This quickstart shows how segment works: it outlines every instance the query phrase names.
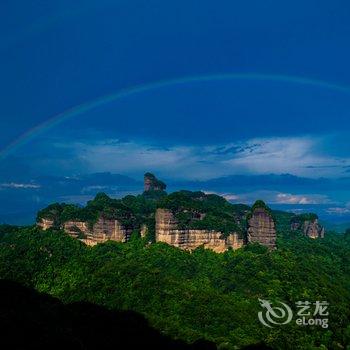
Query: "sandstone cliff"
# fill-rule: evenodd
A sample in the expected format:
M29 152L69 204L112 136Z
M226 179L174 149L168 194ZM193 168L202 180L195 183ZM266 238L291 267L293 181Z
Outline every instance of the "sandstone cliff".
M36 224L44 230L50 229L51 228L55 226L54 220L42 218L42 219Z
M301 231L304 235L314 239L319 238L324 238L325 232L325 230L323 226L319 224L318 218L316 216L312 217L303 218L302 214L301 216L297 216L291 220L291 230L294 231Z
M127 242L130 237L132 232L132 228L126 228L117 220L110 219L106 219L101 216L91 227L88 222L71 220L71 221L64 222L60 228L62 229L71 236L80 240L89 245L94 245L98 243L102 243L108 240L111 240L121 242ZM38 224L41 228L45 230L52 227L54 223L49 220L45 219L41 219ZM144 227L143 230L147 230Z
M237 249L248 243L259 243L273 250L276 246L276 224L271 211L263 201L258 201L251 207L241 204L232 204L221 196L211 193L183 190L168 194L164 191L167 186L150 173L145 173L144 178L144 192L138 196L129 195L119 199L112 198L104 193L99 193L83 207L72 204L58 203L52 204L38 212L37 223L43 230L51 228L62 229L70 235L89 245L93 245L110 240L121 242L127 242L134 230L138 231L141 237L153 241L165 242L178 248L192 250L200 246L219 252L222 252L229 248ZM316 214L295 215L281 212L283 217L277 216L280 224L278 228L279 232L289 231L289 223L292 230L296 230L312 238L324 237L324 229L318 222Z
M253 206L251 214L248 218L248 222L247 239L248 243L252 243L256 242L266 246L270 249L274 249L276 246L276 234L275 223L272 216L269 211L264 202L259 201Z
M232 233L225 237L224 238L222 233L217 231L211 230L185 229L178 229L178 223L171 210L165 209L157 209L156 214L156 242L164 242L179 248L184 249L192 250L200 246L204 246L206 248L214 250L216 252L223 252L229 248L238 249L243 245L243 239L239 238L238 233Z

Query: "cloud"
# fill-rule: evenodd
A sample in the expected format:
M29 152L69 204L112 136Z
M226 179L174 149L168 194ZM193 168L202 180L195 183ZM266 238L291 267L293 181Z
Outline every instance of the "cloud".
M41 187L40 185L27 183L16 183L12 182L10 183L4 183L0 184L0 187L4 188L17 189L37 189Z
M27 154L20 159L26 159L31 168L45 173L62 175L67 174L103 172L122 173L137 177L145 171L151 170L157 172L161 176L173 179L204 180L236 174L245 175L288 174L312 178L328 177L336 178L346 176L350 161L350 157L337 157L320 151L323 147L324 138L312 136L256 138L217 145L206 145L170 144L141 140L131 140L115 138L103 138L99 136L74 139L45 139L46 144L37 144L38 149L32 150L32 155Z
M278 193L275 198L275 203L282 204L297 204L301 205L318 204L324 204L329 203L329 200L327 196L317 194L313 195L299 195L287 193Z
M223 196L226 200L231 201L238 201L240 198L240 196L235 194L222 194L222 198Z
M225 163L230 164L233 168L237 168L248 173L262 174L277 173L288 173L300 176L313 177L322 177L320 176L333 177L344 175L344 165L350 163L350 158L339 158L322 153L318 151L319 146L322 142L322 138L310 137L304 137L291 137L277 138L255 139L249 140L242 144L240 151L234 154L231 159L227 159Z
M228 201L238 201L240 198L240 196L236 194L232 193L222 193L214 191L209 191L201 190L206 194L215 194L220 196L224 198Z
M331 207L326 209L326 212L331 215L345 215L350 214L350 209L345 207Z
M283 193L275 191L263 190L241 193L227 193L212 191L206 191L202 191L208 194L212 193L219 195L225 198L229 201L239 203L254 203L258 199L262 199L270 204L302 205L317 205L330 204L331 200L325 195L317 194L299 194Z
M84 163L93 171L110 171L131 173L148 169L155 169L162 174L178 178L190 178L205 179L232 174L269 174L274 173L279 174L286 173L309 177L332 177L343 176L345 172L344 168L350 164L350 158L337 158L318 153L318 144L322 141L318 138L306 137L286 137L284 138L274 138L254 139L217 146L179 145L167 146L138 141L116 142L105 140L91 144L80 142L74 143L68 146L73 148L80 163Z

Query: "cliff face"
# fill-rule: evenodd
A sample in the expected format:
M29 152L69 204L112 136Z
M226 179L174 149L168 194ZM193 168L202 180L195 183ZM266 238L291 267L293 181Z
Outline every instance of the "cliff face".
M112 240L120 242L124 242L128 241L130 237L132 232L132 228L126 228L117 220L106 219L101 216L96 223L91 227L87 222L81 221L68 221L64 223L61 228L67 233L73 237L79 239L85 243L89 245L94 245L98 243L102 243L108 240ZM53 226L53 223L46 219L41 219L38 225L45 230Z
M147 172L144 176L144 194L136 196L129 195L119 199L114 199L103 193L96 194L95 198L87 203L85 207L62 203L54 203L38 212L37 223L44 230L51 228L61 228L73 237L78 239L89 245L93 245L110 240L127 243L134 229L138 231L141 237L154 241L164 242L179 248L192 250L200 246L219 252L223 252L230 247L236 249L247 243L259 243L266 246L270 249L276 248L276 226L270 208L261 200L256 201L252 208L246 205L229 203L225 198L212 193L184 190L173 192L169 194L165 193L166 184ZM314 238L324 237L324 229L318 222L316 214L308 213L297 215L283 213L278 230L289 231L289 223L292 230L302 231L304 235ZM98 217L97 223L91 223ZM84 218L79 221L74 218Z
M140 233L141 237L144 238L145 238L148 232L148 228L147 225L143 224L141 226Z
M269 213L266 209L262 207L257 208L253 209L251 216L248 221L247 240L250 244L256 242L266 246L270 249L276 249L276 234L275 223L273 219Z
M297 231L301 230L305 236L307 236L314 239L319 238L324 238L325 232L325 230L323 226L319 224L318 219L313 219L315 220L306 220L301 223L299 222L292 222L291 225L291 230L293 231Z
M80 238L80 237L88 234L89 232L88 224L86 222L80 221L68 221L63 224L63 230L70 235L75 238Z
M54 221L49 219L44 219L44 218L42 219L36 224L44 230L46 230L50 228L54 227Z
M237 233L233 233L223 239L222 234L223 233L212 230L182 229L178 229L178 223L172 212L167 209L157 209L156 214L156 241L163 242L182 249L192 250L200 246L204 246L206 248L214 250L216 252L223 252L229 248L238 249L243 245L243 240L239 238Z

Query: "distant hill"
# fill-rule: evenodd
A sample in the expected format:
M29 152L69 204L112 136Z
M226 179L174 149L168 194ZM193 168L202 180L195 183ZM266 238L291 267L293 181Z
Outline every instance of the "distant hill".
M330 231L334 231L340 233L345 233L346 230L350 228L350 222L346 223L332 224L334 223L326 222L321 223L324 225L326 229Z

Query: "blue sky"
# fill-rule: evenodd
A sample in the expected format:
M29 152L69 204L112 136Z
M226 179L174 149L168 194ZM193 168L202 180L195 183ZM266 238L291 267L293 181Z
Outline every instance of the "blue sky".
M341 220L350 220L350 149L349 142L350 116L350 48L348 44L350 33L350 5L348 1L178 1L171 3L157 0L137 1L62 1L57 2L13 0L4 2L0 16L0 84L1 92L0 149L4 150L22 135L55 116L83 104L87 104L126 89L134 92L79 113L49 128L43 128L16 147L12 147L0 161L0 197L12 196L15 208L17 198L27 197L26 205L36 208L67 195L58 193L52 198L43 192L41 179L45 176L68 178L104 172L126 175L136 179L149 169L173 184L186 181L189 186L200 180L203 190L219 192L232 200L249 202L258 196L273 204L297 206L322 206L324 212ZM260 180L259 176L280 176L284 173L309 181L308 186L296 187L284 178L282 187L264 182L251 188L233 181L223 189L215 188L206 180L239 175ZM320 187L317 182L320 177L330 182ZM80 186L72 195L82 195ZM88 185L96 189L104 184ZM150 88L136 89L141 85Z

